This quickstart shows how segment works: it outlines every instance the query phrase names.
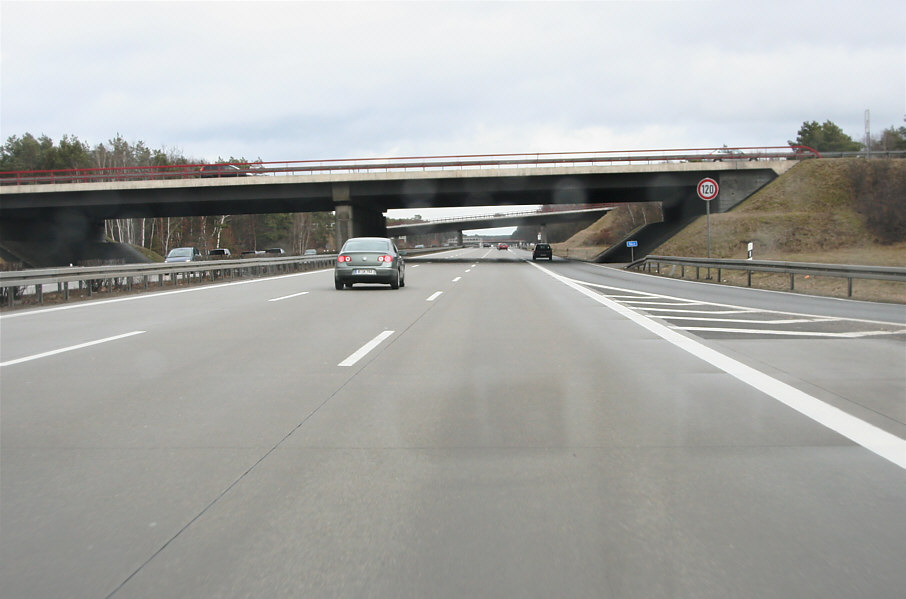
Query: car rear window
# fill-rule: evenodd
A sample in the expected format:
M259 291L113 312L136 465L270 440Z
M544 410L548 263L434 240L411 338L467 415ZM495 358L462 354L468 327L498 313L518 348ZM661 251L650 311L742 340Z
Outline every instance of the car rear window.
M389 251L390 247L388 241L378 240L349 240L344 247L342 251Z

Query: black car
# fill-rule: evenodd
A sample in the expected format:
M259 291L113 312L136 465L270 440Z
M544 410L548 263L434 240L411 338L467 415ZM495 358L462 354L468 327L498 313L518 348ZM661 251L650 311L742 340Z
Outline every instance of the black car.
M335 266L335 288L339 290L357 283L372 283L389 284L393 290L405 286L405 265L402 255L391 239L376 237L360 237L348 239L339 252Z
M547 258L548 260L552 260L552 249L549 243L537 243L534 248L532 257L533 261L539 258Z

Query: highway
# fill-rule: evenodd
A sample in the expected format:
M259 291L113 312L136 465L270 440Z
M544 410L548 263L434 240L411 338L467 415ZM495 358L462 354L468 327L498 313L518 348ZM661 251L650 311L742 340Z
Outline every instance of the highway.
M526 251L470 248L407 261L406 288L360 286L336 292L330 270L219 284L7 313L0 317L0 587L4 598L329 597L900 598L906 580L906 308L678 281L558 259L533 263Z

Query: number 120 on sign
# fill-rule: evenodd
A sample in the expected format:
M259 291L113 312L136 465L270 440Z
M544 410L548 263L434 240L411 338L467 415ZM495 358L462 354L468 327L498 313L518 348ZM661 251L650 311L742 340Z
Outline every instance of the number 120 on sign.
M700 181L697 186L697 193L700 198L705 201L713 200L718 194L719 188L718 184L714 179L706 178Z

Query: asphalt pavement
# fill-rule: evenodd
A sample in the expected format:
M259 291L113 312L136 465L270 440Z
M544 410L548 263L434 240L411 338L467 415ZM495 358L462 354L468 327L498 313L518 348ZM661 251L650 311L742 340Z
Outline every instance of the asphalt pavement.
M906 585L906 449L906 332L898 315L857 307L689 285L567 261L531 263L524 250L458 250L408 264L405 289L363 285L336 292L329 270L10 313L0 317L0 584L4 597L723 597L900 597Z

